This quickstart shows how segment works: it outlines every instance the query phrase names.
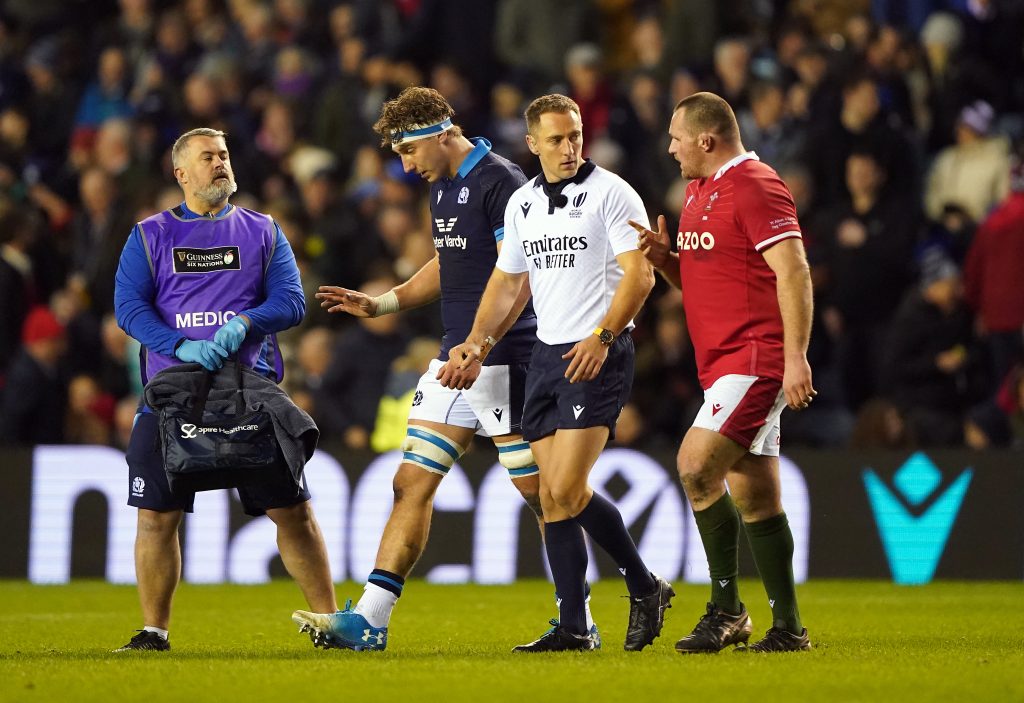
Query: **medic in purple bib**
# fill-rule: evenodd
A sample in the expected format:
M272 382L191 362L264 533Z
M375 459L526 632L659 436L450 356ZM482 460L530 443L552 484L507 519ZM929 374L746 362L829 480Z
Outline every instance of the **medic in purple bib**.
M299 324L306 308L293 252L278 225L267 215L231 205L227 200L237 189L223 132L201 127L181 135L172 148L173 173L184 194L184 203L137 223L124 246L116 276L115 310L119 326L141 343L141 372L143 384L165 367L192 361L214 372L229 355L237 354L241 363L279 381L284 373L274 334ZM144 628L119 650L170 650L168 632L173 594L182 568L178 531L184 512L192 512L194 497L170 492L159 449L156 415L144 407L137 417L127 451L129 504L138 509L135 563ZM330 613L337 609L325 543L310 506L305 477L297 492L291 477L282 474L279 479L237 488L245 513L255 516L266 514L277 526L281 558L313 609Z
M283 370L274 333L294 326L303 320L305 305L298 270L289 244L278 225L269 216L227 203L228 197L237 190L223 137L193 136L193 148L200 148L199 140L220 141L221 155L213 154L214 143L198 155L198 166L207 172L202 183L196 184L186 168L174 167L182 189L194 188L196 197L136 224L123 250L116 278L115 308L119 325L142 344L141 363L143 384L163 368L186 361L199 363L211 371L220 367L227 356L236 352L243 364L281 380Z

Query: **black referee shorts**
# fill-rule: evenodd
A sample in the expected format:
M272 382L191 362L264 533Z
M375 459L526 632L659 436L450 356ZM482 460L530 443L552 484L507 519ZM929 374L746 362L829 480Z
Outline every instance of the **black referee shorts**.
M176 494L172 492L167 481L161 454L158 430L158 416L153 413L141 413L138 418L133 429L126 455L129 470L128 483L129 494L128 505L156 511L184 510L189 513L193 512L194 493ZM256 517L265 514L268 509L282 508L307 501L311 498L304 475L301 488L297 489L290 476L282 472L280 479L243 487L237 489L245 514Z
M630 394L634 371L634 346L629 333L623 333L610 346L608 357L595 380L572 384L563 376L571 361L560 358L575 344L548 345L538 341L534 347L527 377L523 424L523 436L528 441L538 440L560 429L581 429L598 426L607 426L613 439L616 421Z

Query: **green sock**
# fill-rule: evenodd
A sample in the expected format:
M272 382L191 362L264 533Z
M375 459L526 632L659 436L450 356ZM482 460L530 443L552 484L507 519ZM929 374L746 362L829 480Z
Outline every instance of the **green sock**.
M738 548L740 528L740 516L728 492L705 510L694 512L695 520L707 555L712 586L711 601L720 609L731 614L739 614L742 610L736 580L738 572Z
M794 544L792 535L786 515L782 514L759 522L747 523L744 526L754 559L769 599L773 614L773 626L799 635L803 629L797 605L792 564Z

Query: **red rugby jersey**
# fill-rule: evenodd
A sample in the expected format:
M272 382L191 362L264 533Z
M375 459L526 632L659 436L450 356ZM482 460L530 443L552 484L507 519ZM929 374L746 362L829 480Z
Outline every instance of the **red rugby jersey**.
M689 331L695 348L700 384L706 389L722 375L740 374L782 379L784 370L783 329L776 289L776 277L761 254L774 244L787 238L802 237L791 193L775 171L750 152L731 160L712 178L694 180L688 185L677 238L683 299Z

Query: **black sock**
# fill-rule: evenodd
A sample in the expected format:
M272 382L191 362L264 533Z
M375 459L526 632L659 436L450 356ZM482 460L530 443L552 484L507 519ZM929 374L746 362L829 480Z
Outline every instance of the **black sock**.
M794 544L787 517L783 513L769 519L744 525L753 556L769 599L773 614L773 626L799 635L803 629L797 605L792 564Z
M585 610L585 584L588 559L584 535L579 525L572 519L545 523L545 548L559 600L559 623L567 630L576 634L583 634L587 633Z
M368 577L367 582L393 593L399 598L404 587L405 579L399 575L382 569L374 569Z
M656 585L650 572L645 565L632 538L625 527L620 513L612 503L595 492L587 506L576 516L575 521L585 529L593 541L610 555L624 575L628 591L632 597L646 596L654 592Z
M738 549L740 525L740 517L728 492L705 510L694 512L694 516L708 560L710 577L712 581L711 602L727 613L738 614L742 611L736 580L738 569Z

